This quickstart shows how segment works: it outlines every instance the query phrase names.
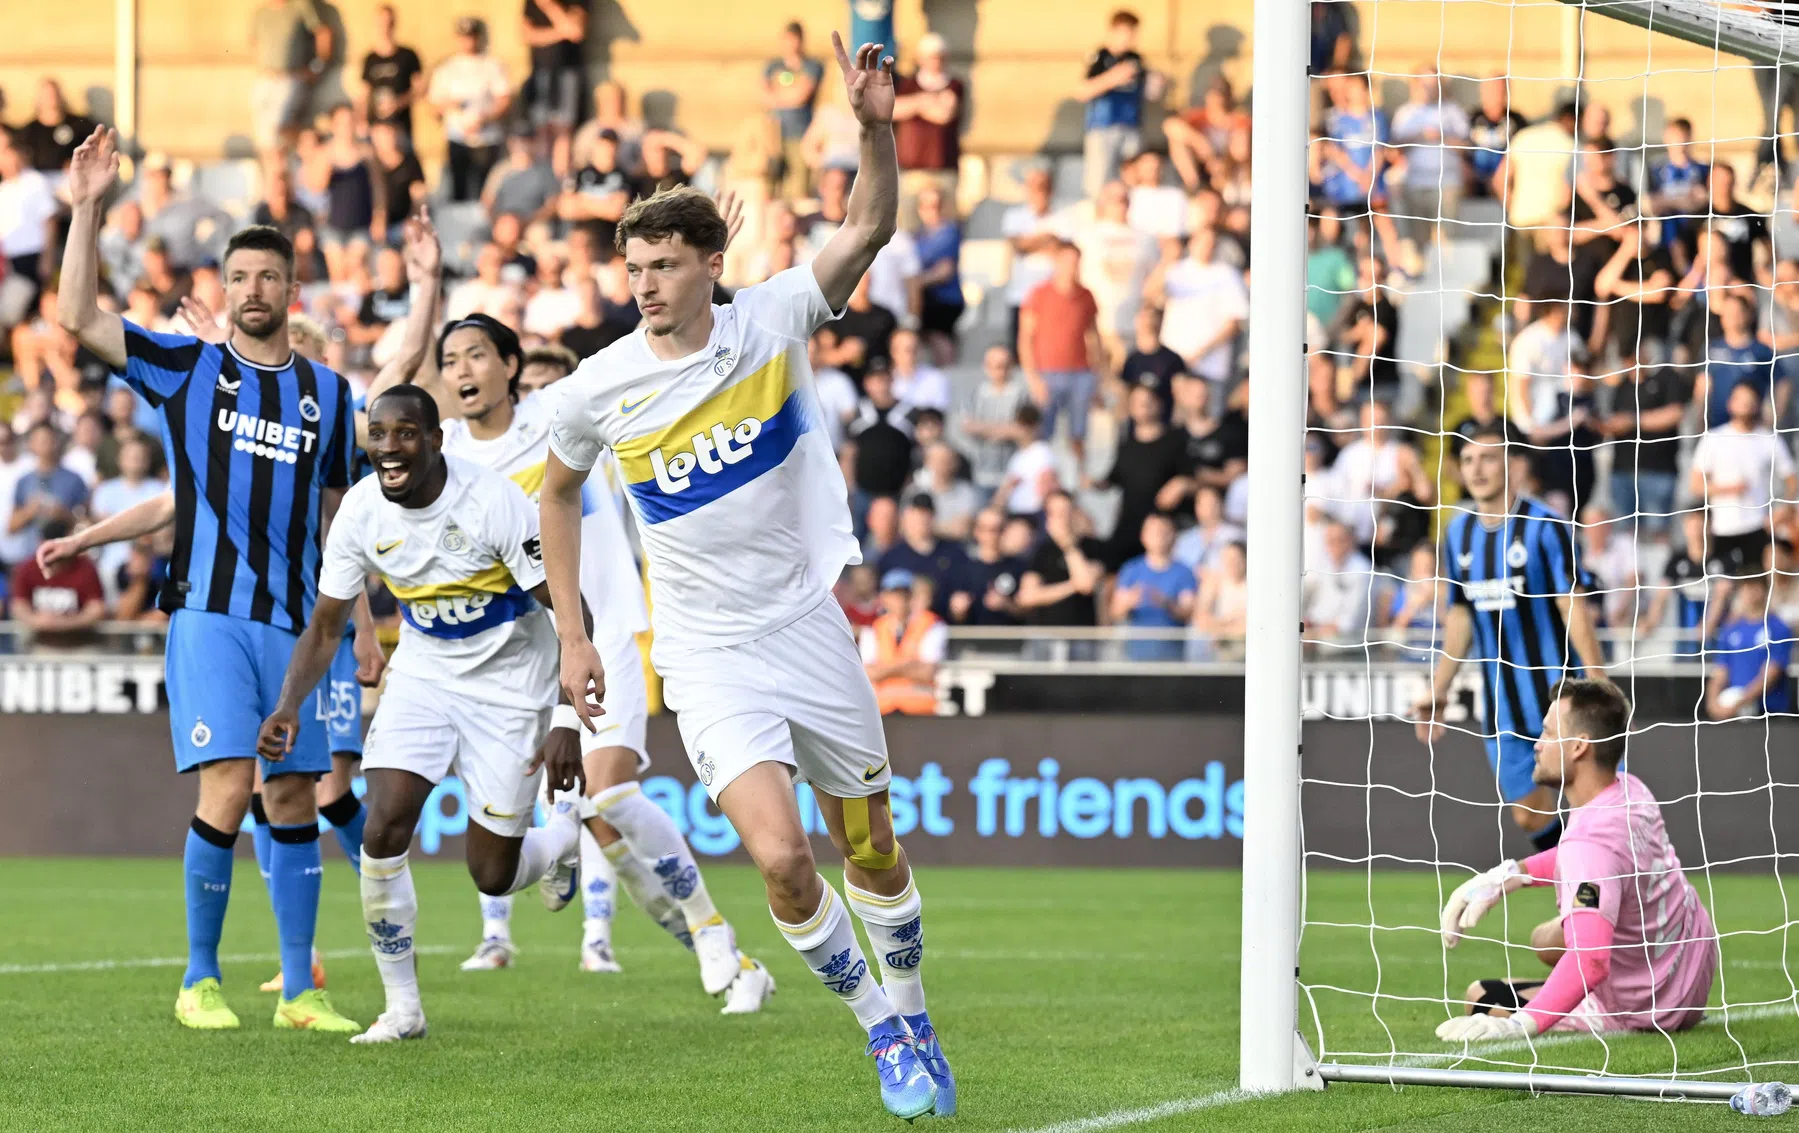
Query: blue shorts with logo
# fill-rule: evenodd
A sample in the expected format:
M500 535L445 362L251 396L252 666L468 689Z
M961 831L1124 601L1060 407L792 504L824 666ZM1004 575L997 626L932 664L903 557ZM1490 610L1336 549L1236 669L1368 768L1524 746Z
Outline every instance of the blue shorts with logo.
M173 614L168 631L165 663L172 738L177 769L184 773L206 763L224 760L257 758L256 743L261 724L274 707L298 636L265 624L207 611L180 609ZM294 748L281 762L260 761L264 779L285 774L323 774L332 766L324 719L302 709Z
M362 706L361 688L356 676L357 666L353 648L353 637L347 634L341 642L327 676L316 691L313 702L317 718L325 723L329 753L334 756L347 755L360 759L363 749Z
M1486 740L1489 761L1495 772L1503 800L1508 803L1515 802L1531 792L1536 786L1533 775L1536 760L1534 739L1508 734Z

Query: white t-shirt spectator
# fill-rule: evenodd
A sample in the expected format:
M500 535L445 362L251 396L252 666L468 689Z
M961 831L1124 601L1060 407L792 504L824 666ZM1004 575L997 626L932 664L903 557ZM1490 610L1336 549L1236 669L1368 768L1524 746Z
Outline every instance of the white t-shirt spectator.
M1783 443L1766 428L1743 432L1730 424L1704 433L1693 450L1690 466L1705 476L1712 534L1724 537L1741 535L1768 527L1773 493L1784 490L1786 478L1794 475L1794 461ZM1734 492L1728 498L1720 494L1725 491Z
M1169 186L1146 187L1141 186L1131 189L1126 221L1131 227L1152 237L1185 236L1188 230L1188 199L1181 189Z
M1389 491L1402 479L1402 445L1390 440L1374 445L1364 439L1353 442L1342 449L1327 475L1332 512L1354 532L1359 543L1367 543L1374 534L1379 504L1370 502L1387 499Z
M1611 533L1603 548L1596 550L1589 544L1579 560L1594 576L1606 614L1613 624L1629 624L1635 599L1638 570L1638 559L1635 541L1628 522L1611 525Z
M847 422L857 414L860 406L860 398L853 381L840 369L828 367L814 373L814 385L824 417L824 427L833 451L840 451L844 442Z
M1015 486L1006 500L1007 510L1014 514L1035 515L1043 511L1046 482L1045 473L1049 474L1047 487L1054 487L1055 458L1053 449L1047 441L1040 439L1014 452L1006 467L1006 477L1017 477Z
M1140 303L1143 284L1156 262L1157 246L1154 238L1125 224L1107 221L1096 221L1078 234L1075 241L1081 253L1081 282L1092 293L1099 308L1099 329L1102 334L1129 335Z
M916 660L932 664L940 664L947 654L948 625L940 621L928 629L919 643ZM859 650L864 664L873 664L881 660L878 637L873 627L865 627L860 631Z
M574 324L581 314L581 300L576 292L566 287L541 289L526 302L523 327L526 333L552 339L563 330Z
M1044 250L1021 256L1014 253L1006 293L1007 303L1013 307L1021 306L1025 299L1036 286L1050 278L1054 271L1054 250ZM1054 209L1039 217L1028 204L1018 204L1009 208L1002 217L1002 236L1009 240L1049 233L1065 240L1071 238L1066 222Z
M1369 621L1372 562L1359 551L1354 551L1341 563L1333 563L1323 553L1307 563L1302 588L1304 599L1304 619L1307 624L1309 637L1335 633L1334 641L1357 644L1365 637Z
M1564 207L1572 192L1572 172L1575 140L1554 118L1519 130L1513 138L1507 153L1512 179L1508 208L1510 221L1516 226L1535 226L1548 223Z
M105 481L96 486L90 499L90 510L96 522L108 518L156 496L168 489L167 481L147 477L135 485L120 477ZM95 553L103 585L108 588L110 601L118 572L130 557L132 543L124 541L107 544Z
M1216 568L1223 548L1231 544L1245 540L1245 532L1234 524L1220 522L1209 531L1197 525L1181 533L1176 539L1171 552L1173 560L1186 566L1197 575Z
M443 61L433 72L427 94L428 100L435 104L451 104L444 116L445 130L449 140L471 146L490 146L502 144L504 140L504 121L497 121L479 124L512 91L503 63L493 55L458 54Z
M504 319L507 305L517 293L513 285L503 282L489 285L477 277L463 282L451 289L445 303L445 322L454 322L477 312Z
M1232 353L1230 342L1221 343L1196 360L1192 356L1230 320L1242 320L1248 315L1248 295L1240 270L1220 262L1200 263L1187 256L1167 270L1165 286L1167 297L1161 343L1190 361L1190 367L1196 375L1218 383L1228 379Z
M1460 187L1463 176L1463 164L1459 155L1471 135L1468 115L1460 106L1444 97L1435 103L1407 102L1395 113L1392 124L1392 141L1403 144L1406 165L1405 182L1409 187L1421 189L1441 187L1448 189ZM1445 146L1455 147L1456 158L1445 161ZM1435 142L1425 140L1428 130L1437 130L1438 138Z
M916 327L916 318L911 309L909 283L924 271L912 235L902 229L878 252L868 271L870 301L888 310L902 327Z
M925 364L920 364L908 375L892 374L893 391L896 398L909 408L932 408L947 413L951 398L951 390L949 378L941 369Z
M1565 391L1570 370L1573 333L1565 324L1558 328L1552 327L1550 320L1540 319L1524 327L1513 340L1507 361L1510 373L1524 378L1529 403L1528 410L1533 423L1540 425L1556 420L1559 416L1557 400Z
M23 169L17 176L0 182L0 254L9 259L42 253L45 249L47 240L47 221L59 211L54 188L49 178L39 170Z

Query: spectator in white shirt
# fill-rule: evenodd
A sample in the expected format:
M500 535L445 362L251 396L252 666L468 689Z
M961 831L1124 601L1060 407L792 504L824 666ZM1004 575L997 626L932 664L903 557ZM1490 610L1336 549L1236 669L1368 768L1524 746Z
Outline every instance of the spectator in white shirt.
M1099 308L1099 331L1113 357L1123 357L1122 345L1131 334L1146 278L1157 262L1157 241L1128 225L1128 191L1121 181L1108 182L1100 192L1093 221L1076 233L1074 240L1082 255L1082 283L1092 293Z
M89 504L95 522L109 518L167 490L167 482L152 477L155 453L148 439L135 437L121 445L118 454L120 475L99 484L94 490ZM118 571L131 556L130 542L114 542L97 551L97 561L103 585L115 588Z
M1016 351L1020 308L1035 287L1050 278L1054 271L1056 250L1061 242L1071 238L1066 222L1052 210L1052 178L1048 169L1033 167L1026 174L1024 180L1024 201L1007 209L1001 220L1002 234L1008 242L1012 255L1006 298L1010 313L1008 345Z
M984 380L967 395L959 411L950 416L952 440L970 462L972 479L977 486L990 492L996 489L1004 478L1008 462L1015 451L1016 421L1019 409L1030 400L1029 390L1023 379L1014 371L1012 353L1004 345L996 344L986 350L982 363Z
M445 320L453 322L476 313L485 313L499 319L517 297L517 288L503 280L504 254L498 245L490 242L482 246L476 258L476 277L462 282L451 289L445 303Z
M1194 503L1195 526L1188 528L1175 539L1172 557L1199 575L1216 569L1221 552L1226 545L1244 540L1245 534L1242 529L1226 521L1223 514L1223 495L1217 487L1202 486L1195 492Z
M457 52L441 62L431 76L426 101L442 121L448 141L446 175L450 201L476 201L504 141L504 122L512 100L512 90L503 62L487 52L487 29L482 19L465 15L456 21Z
M1242 271L1216 259L1217 233L1209 227L1196 230L1188 242L1187 257L1151 272L1145 287L1145 298L1164 308L1162 342L1186 361L1189 372L1215 383L1224 383L1231 377L1235 339L1248 313L1248 296Z
M1585 547L1579 563L1597 580L1596 593L1609 625L1627 627L1634 621L1638 581L1638 558L1632 523L1615 521L1607 511L1597 504L1585 508L1580 517L1580 532Z
M566 285L566 261L560 251L545 251L538 259L538 288L526 303L523 329L527 334L553 340L566 328L574 324L582 313L581 295Z
M1121 173L1120 178L1130 189L1128 219L1131 226L1153 237L1178 237L1187 235L1188 200L1184 189L1164 183L1164 168L1162 156L1154 151L1145 151L1132 160Z
M913 330L899 329L890 337L890 347L894 394L908 409L931 408L947 412L950 402L950 384L947 375L935 366L920 362L918 336Z
M1015 420L1014 437L1017 448L1007 463L1004 476L995 494L1010 514L1035 516L1041 513L1047 496L1059 488L1054 452L1049 442L1042 437L1042 414L1035 404L1027 403L1018 408Z
M1435 503L1435 485L1425 471L1417 450L1404 437L1390 428L1390 412L1385 404L1371 400L1361 408L1362 436L1342 449L1330 471L1333 511L1353 531L1360 546L1388 549L1401 529L1415 531L1425 519L1422 511Z
M1789 510L1799 493L1794 463L1784 443L1763 424L1763 399L1758 387L1745 382L1733 388L1727 404L1729 421L1702 434L1692 453L1689 487L1693 496L1708 503L1707 563L1719 563L1723 571L1736 577L1766 571L1767 552L1771 544L1771 520L1776 509Z
M1422 68L1409 82L1410 98L1394 114L1391 134L1405 168L1399 194L1400 212L1409 218L1407 235L1419 244L1427 243L1440 218L1454 215L1462 193L1464 173L1463 152L1470 139L1470 124L1467 114L1458 104L1444 97L1439 76L1433 68Z
M814 374L814 384L824 416L824 429L834 451L842 450L848 423L859 413L860 397L853 381L841 370L823 361L837 348L837 335L828 325L816 331L808 342L809 361Z
M1537 317L1514 337L1507 359L1508 371L1515 377L1521 377L1529 401L1528 415L1532 421L1554 420L1558 416L1556 401L1565 391L1571 368L1573 333L1569 328L1567 303L1560 301L1533 303L1532 308Z
M13 284L16 298L0 293L0 326L16 325L31 309L40 275L40 259L49 242L49 223L60 209L51 178L30 166L26 156L4 129L0 129L0 255L6 260L6 275L29 284L29 290Z
M960 457L947 443L935 442L925 447L922 465L906 489L907 497L922 493L930 496L933 502L934 530L938 538L960 542L969 538L975 515L983 505L982 493L960 475Z
M1371 589L1373 585L1372 563L1356 546L1350 529L1344 523L1332 522L1324 529L1321 555L1306 564L1303 582L1305 634L1307 638L1354 646L1362 642L1369 627Z

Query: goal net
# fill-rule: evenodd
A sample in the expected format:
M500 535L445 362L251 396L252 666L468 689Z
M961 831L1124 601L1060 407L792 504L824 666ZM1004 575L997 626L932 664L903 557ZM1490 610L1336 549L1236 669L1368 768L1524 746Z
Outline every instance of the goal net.
M1247 1087L1314 1085L1320 1080L1463 1084L1723 1100L1742 1084L1799 1077L1799 889L1789 885L1799 837L1799 727L1792 670L1799 601L1792 389L1799 365L1799 4L1721 5L1704 0L1329 0L1313 4L1303 89L1266 56L1300 46L1259 12L1256 45L1256 285L1252 295L1251 622L1248 721L1243 1080ZM1551 974L1558 890L1530 885L1506 897L1452 950L1443 943L1439 913L1458 885L1507 859L1526 860L1574 817L1561 791L1532 795L1531 752L1555 683L1594 651L1631 702L1622 767L1655 795L1678 864L1708 912L1717 959L1703 1021L1688 1028L1626 1015L1603 990L1583 1007L1597 1027L1465 1043L1440 1041L1435 1030L1500 980L1530 991ZM1612 881L1636 894L1657 888L1671 864L1627 848L1635 866ZM1637 971L1694 942L1654 925L1639 936ZM1501 460L1463 475L1468 444L1503 445ZM1301 192L1308 224L1302 249L1291 231ZM1304 320L1303 374L1286 344ZM1301 1042L1277 1034L1291 1001ZM1304 170L1289 151L1303 119ZM1299 615L1302 643L1278 641ZM1303 501L1287 471L1303 460Z

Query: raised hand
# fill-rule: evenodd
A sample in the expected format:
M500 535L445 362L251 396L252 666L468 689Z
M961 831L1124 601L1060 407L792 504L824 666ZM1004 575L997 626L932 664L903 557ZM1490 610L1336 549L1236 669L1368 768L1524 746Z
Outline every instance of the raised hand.
M421 204L415 214L405 221L403 236L403 258L409 283L423 284L436 279L441 268L442 252L437 232L429 215L428 206Z
M851 60L838 33L832 32L833 49L844 80L851 109L860 124L865 127L892 123L895 103L894 61L891 56L882 57L883 44L865 44L858 48L855 59Z
M727 226L727 237L724 249L728 250L741 230L744 218L742 201L733 190L724 187L715 198L715 203Z
M179 300L179 313L188 324L197 338L204 342L219 344L225 342L226 334L218 325L215 313L204 303L190 295Z
M66 181L72 205L100 202L114 182L119 168L116 132L101 124L75 150L72 156Z

